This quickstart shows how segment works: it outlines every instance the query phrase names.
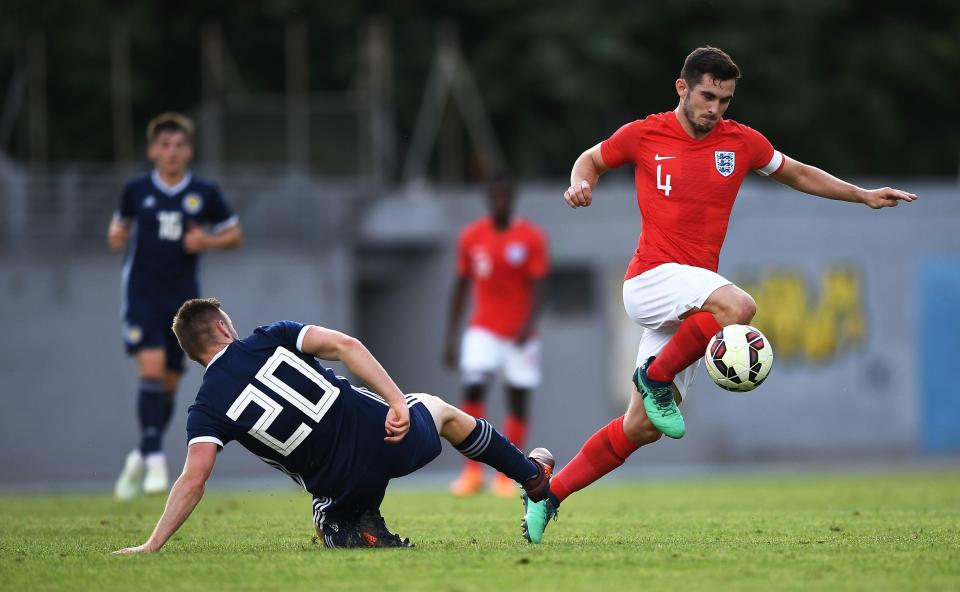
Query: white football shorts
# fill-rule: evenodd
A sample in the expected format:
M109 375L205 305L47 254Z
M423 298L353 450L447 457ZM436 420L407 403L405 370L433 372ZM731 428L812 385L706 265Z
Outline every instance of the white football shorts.
M644 329L639 346L636 365L641 366L650 357L658 354L675 333L681 322L680 317L694 309L700 308L710 295L719 288L733 283L716 273L702 268L674 263L666 263L625 281L623 285L623 301L627 315ZM700 360L679 373L674 382L682 397L686 398Z
M533 336L520 347L514 341L500 336L488 330L478 327L468 327L463 335L460 354L460 367L463 383L467 385L479 384L488 380L498 371L502 371L505 382L512 387L530 389L538 387L541 381L540 362L541 343L539 337Z

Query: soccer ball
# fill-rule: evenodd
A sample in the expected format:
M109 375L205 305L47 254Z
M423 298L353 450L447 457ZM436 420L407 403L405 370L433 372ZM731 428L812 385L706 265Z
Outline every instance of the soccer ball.
M768 339L757 329L751 326L734 324L725 327L710 339L705 352L705 362L708 373L717 385L729 391L746 392L754 389L766 379L773 365L773 349Z

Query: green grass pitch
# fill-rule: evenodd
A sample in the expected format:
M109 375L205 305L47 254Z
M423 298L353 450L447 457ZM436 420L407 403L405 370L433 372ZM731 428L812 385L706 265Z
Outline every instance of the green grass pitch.
M294 492L210 492L185 526L159 555L126 557L110 556L113 549L142 542L152 528L165 500L150 497L124 506L98 495L0 497L0 590L279 590L638 590L960 590L960 471L869 475L751 476L598 487L576 494L563 505L558 522L551 523L541 546L529 546L519 536L520 503L484 495L464 500L441 493L402 491L389 494L382 510L392 529L416 542L415 550L329 551L313 543L308 495Z

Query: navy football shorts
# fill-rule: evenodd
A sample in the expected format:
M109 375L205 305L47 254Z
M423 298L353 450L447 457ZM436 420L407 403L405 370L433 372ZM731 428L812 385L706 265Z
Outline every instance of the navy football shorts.
M166 369L180 373L184 373L184 354L171 328L173 319L182 303L193 296L180 297L138 297L131 295L128 299L123 321L123 336L127 354L133 355L141 349L162 347L166 351Z
M325 521L348 519L367 509L378 509L384 497L389 480L411 474L433 461L441 452L440 438L432 416L425 405L417 401L415 396L407 395L410 419L410 428L406 436L398 444L384 443L380 434L376 454L372 456L375 460L370 466L356 468L362 472L356 485L349 492L337 497L316 496L313 500L313 515L315 524L320 527Z

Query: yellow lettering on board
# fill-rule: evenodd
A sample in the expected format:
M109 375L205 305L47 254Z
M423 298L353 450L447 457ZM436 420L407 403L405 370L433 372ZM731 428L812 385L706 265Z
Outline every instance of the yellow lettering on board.
M813 362L826 362L841 352L863 342L866 335L866 324L862 298L860 278L852 268L832 265L820 275L820 298L816 298L816 286L809 283L801 273L779 269L768 273L754 284L745 283L741 286L756 299L758 310L752 324L762 330L770 339L779 358L786 359L806 359Z

